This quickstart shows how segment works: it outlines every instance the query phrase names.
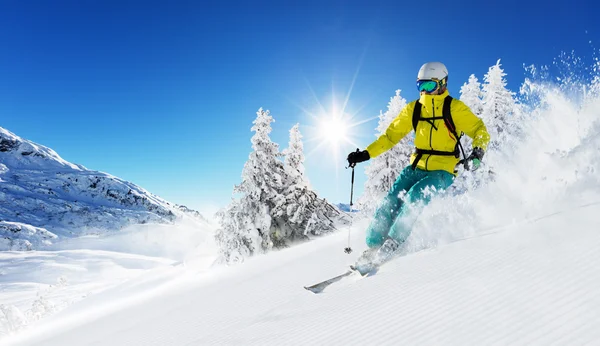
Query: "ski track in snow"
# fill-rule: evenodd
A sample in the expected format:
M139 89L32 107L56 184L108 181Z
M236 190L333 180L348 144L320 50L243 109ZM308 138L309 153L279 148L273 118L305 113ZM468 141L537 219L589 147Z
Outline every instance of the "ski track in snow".
M492 345L576 345L595 344L600 338L600 274L597 270L600 265L600 236L595 227L600 206L595 205L506 227L503 231L469 239L408 255L387 264L373 277L344 280L331 286L322 294L316 295L304 290L302 286L342 271L352 256L346 256L340 249L346 235L337 234L318 241L250 260L243 265L204 272L195 270L193 266L173 267L154 274L151 285L143 286L144 290L163 284L165 288L132 303L127 297L134 297L141 292L134 282L130 291L120 289L107 291L80 303L81 307L70 313L68 309L29 333L13 340L15 345L280 345L415 344ZM112 302L115 298L126 302L122 306L100 314L89 313L103 302ZM356 237L354 247L360 247L360 237Z

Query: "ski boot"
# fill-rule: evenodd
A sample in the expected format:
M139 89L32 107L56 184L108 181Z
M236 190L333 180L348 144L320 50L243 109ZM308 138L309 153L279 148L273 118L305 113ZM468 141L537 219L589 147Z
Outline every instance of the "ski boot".
M374 256L372 263L376 266L378 266L390 260L400 247L400 243L389 237L384 243L377 251Z
M375 257L375 255L378 250L378 248L369 248L364 251L360 257L356 260L355 265L356 266L361 265L359 264L371 263Z
M349 266L354 270L357 271L363 276L370 272L373 268L373 261L378 250L378 248L370 248L365 250L362 254L356 261L353 265Z
M366 250L361 257L357 260L355 264L350 268L357 271L363 276L365 276L376 271L378 267L392 258L398 251L401 244L394 240L395 239L388 238L379 248Z

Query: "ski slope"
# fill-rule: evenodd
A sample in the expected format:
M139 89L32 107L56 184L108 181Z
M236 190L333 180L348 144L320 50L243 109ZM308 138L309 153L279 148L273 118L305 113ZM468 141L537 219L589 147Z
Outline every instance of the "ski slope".
M600 205L594 204L555 214L533 221L525 221L492 230L488 234L462 240L406 256L387 264L373 277L348 279L330 287L322 294L316 295L304 290L302 286L338 273L350 262L350 256L343 253L344 233L249 261L243 265L204 272L195 269L193 263L182 266L156 269L125 284L89 298L42 323L35 329L8 340L10 345L192 345L237 344L251 345L312 344L334 345L361 344L505 344L540 345L563 344L575 345L596 344L600 341L600 262L600 235L597 228ZM359 251L361 239L354 237L355 248Z

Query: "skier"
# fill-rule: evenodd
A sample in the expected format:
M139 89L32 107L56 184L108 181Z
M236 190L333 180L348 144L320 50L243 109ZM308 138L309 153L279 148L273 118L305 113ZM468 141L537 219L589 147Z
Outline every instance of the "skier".
M410 160L411 164L403 170L384 199L378 207L372 221L367 230L366 244L370 248L357 260L357 266L361 264L383 263L395 253L411 232L412 222L406 217L410 205L420 201L427 204L431 197L431 192L444 190L451 185L457 172L456 167L459 162L460 152L465 156L460 141L460 134L464 133L473 139L473 150L464 163L474 170L479 167L490 138L484 123L462 102L449 96L447 89L448 71L444 64L437 62L428 62L420 68L417 78L417 88L420 94L420 98L405 106L383 134L364 150L350 153L347 158L350 167L378 156L391 148L412 130L415 131L415 150ZM404 193L404 198L399 196Z

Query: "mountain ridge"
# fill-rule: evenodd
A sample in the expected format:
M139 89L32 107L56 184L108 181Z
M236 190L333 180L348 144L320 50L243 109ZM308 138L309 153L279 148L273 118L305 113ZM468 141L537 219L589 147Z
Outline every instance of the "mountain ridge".
M116 231L133 224L160 223L172 223L184 217L190 217L207 222L201 214L186 207L169 202L137 185L104 172L87 169L84 165L75 164L65 160L51 148L26 140L7 130L0 127L0 221L10 223L11 227L0 228L0 250L30 250L42 244L47 244L52 239ZM35 234L44 235L44 239L34 240ZM38 232L30 231L39 228Z

